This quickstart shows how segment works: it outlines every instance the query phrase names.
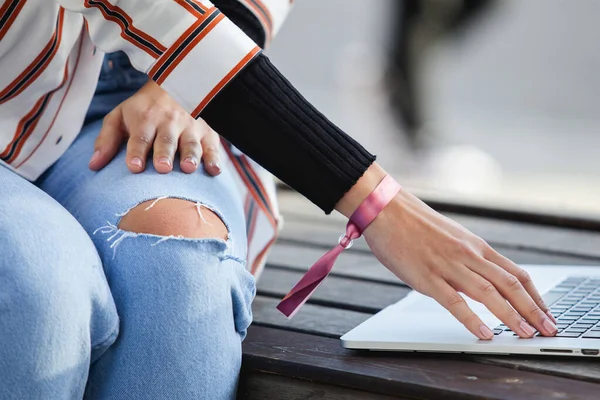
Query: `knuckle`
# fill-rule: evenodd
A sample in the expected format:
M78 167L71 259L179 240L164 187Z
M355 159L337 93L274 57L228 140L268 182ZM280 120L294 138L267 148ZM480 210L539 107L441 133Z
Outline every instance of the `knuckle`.
M157 140L162 144L173 146L177 141L175 137L173 135L169 134L162 134L157 137Z
M142 111L141 112L139 117L142 122L148 122L153 120L156 113L156 108L157 107L153 106L147 108Z
M542 312L540 308L534 303L532 303L529 308L529 312L528 310L529 315L537 315Z
M488 296L496 293L497 291L494 285L488 281L484 281L479 284L479 290L484 296Z
M532 281L531 277L529 273L522 269L520 269L518 270L516 278L524 285L528 285L532 283Z
M520 290L522 289L522 285L518 278L515 276L511 274L507 274L505 277L505 284L509 289L514 290Z
M476 258L479 256L474 248L470 242L465 240L458 240L455 244L456 249L459 255L463 257L470 258Z
M152 137L149 135L142 133L139 134L131 137L131 139L135 141L136 143L145 146L143 147L149 146L152 142Z
M461 295L457 293L455 293L451 295L446 299L446 305L450 308L455 308L460 306L465 302Z
M183 146L200 146L201 143L200 142L197 137L186 135L185 135L180 138L180 144Z
M216 154L218 151L217 147L215 145L211 144L206 144L202 146L205 153L211 153Z
M182 143L182 147L186 152L190 153L197 154L201 152L201 148L200 144L196 141L190 141L188 142L184 142Z
M111 113L106 114L104 118L103 119L103 123L104 125L109 124L111 124L115 118L116 114L115 115L114 111L109 112Z
M476 235L473 239L473 246L482 254L494 251L492 247L483 239L477 236Z
M178 120L181 116L181 111L176 108L172 108L165 110L164 113L165 118L169 120L174 121Z

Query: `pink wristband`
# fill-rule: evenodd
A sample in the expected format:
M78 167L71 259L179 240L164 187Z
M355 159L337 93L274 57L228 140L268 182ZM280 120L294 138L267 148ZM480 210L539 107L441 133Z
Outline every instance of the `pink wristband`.
M391 201L402 188L391 176L386 175L370 195L363 201L350 218L346 228L346 233L340 237L338 245L321 257L307 272L278 305L277 309L291 319L295 314L330 273L337 258L343 250L352 246L353 240L359 238L369 225Z

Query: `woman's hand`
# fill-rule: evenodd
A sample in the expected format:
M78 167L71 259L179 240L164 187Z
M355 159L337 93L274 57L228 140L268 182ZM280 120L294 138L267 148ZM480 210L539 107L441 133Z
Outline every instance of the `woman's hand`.
M364 232L365 238L376 257L397 276L417 291L433 298L452 313L465 327L480 339L493 339L493 333L470 308L459 292L483 304L521 338L534 336L534 327L545 336L554 336L557 331L551 315L527 273L521 268L495 251L484 241L460 225L436 212L407 191L402 190ZM366 186L372 186L373 181L379 181L384 172L375 163L359 182L338 205L338 209L347 215L351 214L349 207L359 204L359 198L365 198Z
M88 166L93 170L99 170L109 163L118 152L123 141L127 140L126 164L129 170L134 173L142 172L145 168L149 150L153 150L153 167L160 173L168 173L172 171L176 152L180 153L180 169L186 173L194 173L201 159L204 163L206 171L212 175L220 174L219 157L219 136L203 120L195 120L182 108L155 82L149 81L138 92L122 103L105 117L102 128L95 143L95 150Z

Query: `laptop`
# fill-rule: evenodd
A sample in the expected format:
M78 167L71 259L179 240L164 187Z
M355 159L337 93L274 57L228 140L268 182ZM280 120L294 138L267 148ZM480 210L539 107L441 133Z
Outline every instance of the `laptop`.
M471 307L494 332L494 339L489 341L479 340L473 335L446 310L434 300L414 291L398 302L384 309L341 337L342 346L346 348L379 351L458 353L496 354L511 355L515 354L592 357L600 357L600 267L531 265L522 267L530 273L533 280L557 320L558 334L554 337L543 337L538 333L531 339L521 339L482 305L464 296Z

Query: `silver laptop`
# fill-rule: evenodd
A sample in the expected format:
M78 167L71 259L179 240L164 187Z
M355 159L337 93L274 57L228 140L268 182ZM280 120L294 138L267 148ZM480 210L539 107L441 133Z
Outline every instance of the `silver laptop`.
M525 354L563 356L600 357L600 267L560 266L524 266L531 275L534 282L546 300L558 322L559 334L551 338L537 335L530 339L521 339L502 323L482 305L465 297L472 308L494 332L494 339L490 341L479 340L474 336L447 311L434 300L418 293L412 292L402 300L386 308L340 338L345 348L385 351L503 354Z

